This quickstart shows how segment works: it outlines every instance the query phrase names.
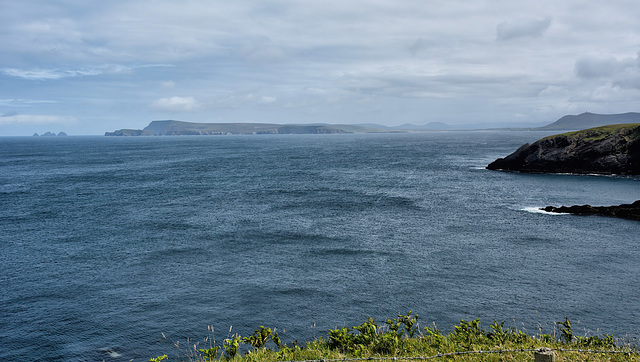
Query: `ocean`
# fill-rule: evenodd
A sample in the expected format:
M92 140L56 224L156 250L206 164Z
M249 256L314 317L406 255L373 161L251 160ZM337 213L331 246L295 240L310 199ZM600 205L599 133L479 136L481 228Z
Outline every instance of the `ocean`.
M461 320L480 319L485 328L496 319L531 334L554 332L554 323L569 317L577 335L613 334L617 337L636 338L640 335L640 222L621 219L541 213L538 207L581 204L612 205L640 200L640 177L529 174L489 171L484 166L551 132L479 131L400 134L290 135L138 137L1 137L0 145L0 361L144 361L159 355L177 356L180 350L212 336L219 345L231 334L249 335L260 325L277 329L286 344L326 336L329 329L360 324L368 315L381 322L412 310L423 327L435 324L446 332Z

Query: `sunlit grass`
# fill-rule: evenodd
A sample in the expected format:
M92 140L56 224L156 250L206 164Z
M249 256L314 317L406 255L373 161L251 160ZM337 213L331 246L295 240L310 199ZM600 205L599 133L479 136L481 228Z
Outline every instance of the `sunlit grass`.
M328 331L326 337L320 337L303 345L295 343L290 345L282 343L277 330L260 326L251 336L243 337L236 334L227 336L222 343L217 343L213 336L207 337L203 343L190 344L182 349L177 342L172 354L155 357L149 361L210 361L217 360L242 362L249 361L289 361L371 359L388 358L392 359L413 358L418 359L468 361L533 361L535 350L546 348L554 351L556 361L640 361L640 355L630 342L616 339L609 335L597 336L576 336L568 319L556 323L557 333L545 334L540 330L532 336L514 327L505 327L503 322L494 321L485 331L479 320L467 321L463 320L448 333L441 332L436 326L420 328L417 322L419 316L410 313L379 323L370 318L360 325L349 328L345 327ZM623 353L607 353L615 350Z

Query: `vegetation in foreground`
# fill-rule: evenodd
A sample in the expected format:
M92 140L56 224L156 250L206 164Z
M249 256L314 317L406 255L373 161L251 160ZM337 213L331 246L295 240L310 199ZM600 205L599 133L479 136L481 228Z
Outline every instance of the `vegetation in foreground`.
M558 333L529 335L514 327L504 327L505 322L494 321L487 330L482 329L478 319L470 321L463 320L448 333L441 332L435 325L420 329L417 316L410 313L379 323L370 318L360 325L350 328L344 327L328 331L328 336L319 338L302 346L296 342L291 345L283 344L277 330L260 326L251 336L229 335L220 345L212 336L204 340L204 345L194 344L182 350L177 342L174 357L163 355L148 360L152 362L165 361L248 361L294 361L393 358L424 358L431 357L435 360L478 361L533 361L535 349L546 348L554 350L556 361L640 361L640 352L629 344L624 345L610 335L596 336L576 336L568 318L557 323Z

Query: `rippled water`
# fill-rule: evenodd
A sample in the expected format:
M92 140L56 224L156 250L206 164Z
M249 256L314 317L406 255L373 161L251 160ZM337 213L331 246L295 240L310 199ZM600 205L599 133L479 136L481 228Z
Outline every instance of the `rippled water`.
M212 324L219 343L231 331L247 335L260 325L279 328L286 342L326 335L328 328L356 325L368 315L381 320L412 309L426 326L434 322L445 330L462 319L504 320L535 333L539 324L549 332L554 322L569 316L578 331L638 336L640 321L640 222L606 218L536 213L538 206L579 204L608 205L640 200L640 178L557 175L533 175L486 171L485 164L549 133L529 132L455 132L420 134L245 136L126 138L84 137L50 138L0 138L0 360L72 360L145 361L160 354L175 355L174 341L202 340Z

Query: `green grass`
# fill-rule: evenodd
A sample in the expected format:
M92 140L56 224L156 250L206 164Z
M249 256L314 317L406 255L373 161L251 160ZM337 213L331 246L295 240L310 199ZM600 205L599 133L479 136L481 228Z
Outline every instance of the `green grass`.
M212 361L216 360L240 362L328 360L427 357L448 354L432 359L436 361L533 361L535 349L548 348L554 350L556 361L640 361L640 356L635 348L609 335L597 336L575 336L570 320L557 322L557 333L545 334L540 330L534 336L514 327L504 327L505 322L495 321L484 330L479 320L467 321L463 320L446 334L435 326L420 329L417 316L410 313L379 323L368 317L362 324L350 328L344 327L328 331L327 335L302 345L296 343L289 345L283 344L277 330L260 326L249 336L229 335L220 343L214 339L212 328L208 338L201 344L188 343L186 348L175 342L173 355L165 355L152 358L148 361ZM587 351L624 351L625 353L584 352ZM481 353L477 351L494 351Z
M545 139L549 139L557 137L564 136L573 139L578 139L587 142L592 142L604 139L607 137L626 130L629 129L640 126L640 123L633 124L620 124L610 125L592 128L584 130L569 132L557 135L545 137ZM638 136L636 134L636 139Z

